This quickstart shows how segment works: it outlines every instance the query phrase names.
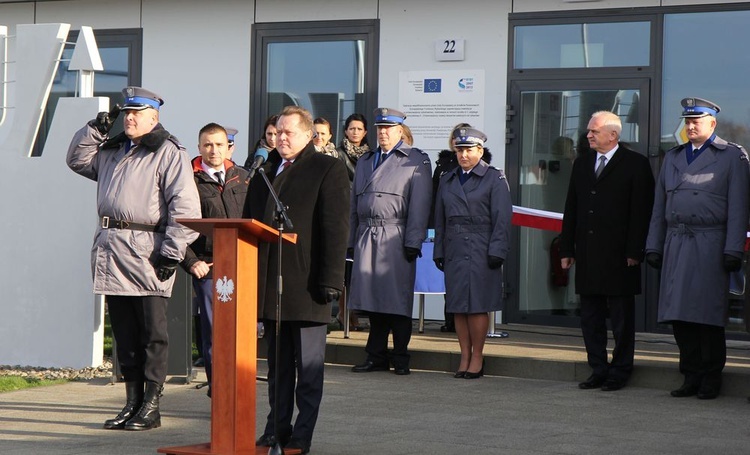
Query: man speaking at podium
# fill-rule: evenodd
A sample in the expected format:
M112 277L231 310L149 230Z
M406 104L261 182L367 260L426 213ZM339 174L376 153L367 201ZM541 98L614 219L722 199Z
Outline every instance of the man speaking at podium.
M344 269L348 226L349 179L345 165L340 160L316 152L312 141L313 119L308 111L295 105L283 108L276 125L278 134L276 149L270 152L267 162L262 166L283 204L288 206L287 214L294 227L284 230L298 235L296 244L284 244L282 256L283 295L281 300L280 357L276 358L276 337L277 261L278 243L262 243L259 249L258 316L265 321L269 371L268 376L270 411L264 433L255 445L274 447L277 442L284 447L309 452L310 446L322 396L324 360L327 325L331 317L331 302L338 300L344 283ZM276 228L275 215L276 206L262 178L257 176L251 181L243 216L256 219ZM295 404L295 382L298 413L295 423L291 423ZM278 393L278 409L273 408ZM275 421L279 425L275 433Z

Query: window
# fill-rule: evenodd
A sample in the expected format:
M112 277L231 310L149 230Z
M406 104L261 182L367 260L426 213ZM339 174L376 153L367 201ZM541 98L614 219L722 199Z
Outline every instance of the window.
M338 144L343 136L343 122L348 115L357 112L369 117L377 102L378 21L352 21L258 24L254 26L255 47L253 61L253 98L250 129L259 139L264 121L270 115L276 114L286 105L299 105L310 111L313 117L325 117L330 123L334 142Z
M142 31L139 29L112 29L94 31L104 70L94 74L95 88L94 96L100 96L107 97L116 102L121 99L121 90L128 85L141 85ZM77 95L78 87L78 72L67 70L78 35L78 31L71 31L60 61L37 137L32 156L41 156L56 105L60 97L73 97ZM115 135L122 131L121 122L116 122L111 134Z
M514 28L515 39L514 46L514 69L550 68L585 68L608 67L644 66L650 65L650 21L637 22L580 23L572 24L540 25L518 26Z

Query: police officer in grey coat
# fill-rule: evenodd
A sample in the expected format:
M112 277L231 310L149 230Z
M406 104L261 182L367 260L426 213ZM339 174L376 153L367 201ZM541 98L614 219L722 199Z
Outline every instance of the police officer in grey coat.
M425 238L431 201L432 173L429 157L421 150L405 145L402 140L404 114L394 109L380 108L374 112L379 146L376 150L366 153L358 160L353 185L350 218L349 254L354 258L351 283L351 309L368 312L371 327L366 347L367 361L352 368L354 372L369 372L379 370L389 370L388 335L393 332L394 348L389 358L397 375L410 374L408 346L411 337L414 287L416 272L416 258L421 255L421 247Z
M666 152L656 187L655 200L646 250L648 264L662 271L657 321L672 324L674 336L680 351L680 372L685 376L683 385L670 393L674 397L696 396L701 399L715 399L720 392L721 376L726 360L725 328L728 310L729 274L741 269L749 213L750 195L750 173L747 154L740 146L728 142L715 135L716 116L721 109L715 103L699 98L684 98L682 102L685 128L689 141Z
M454 314L455 327L461 351L461 360L455 378L475 379L483 376L483 347L489 325L488 312L500 310L502 306L502 266L509 249L512 206L508 183L502 171L490 166L482 159L486 137L482 132L472 128L459 128L454 130L453 135L458 167L442 176L435 203L435 245L433 257L437 267L445 272L446 298L446 311Z
M193 179L189 158L184 148L159 122L159 108L165 101L155 93L139 87L128 87L123 90L123 132L111 138L109 132L119 112L119 105L108 112L102 112L74 135L68 151L67 164L74 172L97 182L97 209L100 220L92 249L92 269L95 294L105 294L120 365L125 381L126 403L119 415L104 422L105 429L147 430L161 426L159 399L166 376L168 351L167 306L175 279L174 274L179 262L184 258L187 246L198 237L197 233L177 223L178 218L199 218L201 214L199 195Z

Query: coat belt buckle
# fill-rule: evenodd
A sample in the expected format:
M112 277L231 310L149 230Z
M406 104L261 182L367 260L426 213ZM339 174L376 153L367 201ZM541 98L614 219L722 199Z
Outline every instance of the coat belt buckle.
M104 229L108 229L109 227L109 222L110 218L108 216L104 216L101 220L101 228Z

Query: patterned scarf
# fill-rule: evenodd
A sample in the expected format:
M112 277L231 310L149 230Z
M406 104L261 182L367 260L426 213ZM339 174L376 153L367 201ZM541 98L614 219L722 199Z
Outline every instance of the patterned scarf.
M338 158L338 152L336 149L335 145L330 142L328 142L325 146L321 148L317 146L315 146L316 151L335 158Z
M360 146L356 146L351 143L347 138L344 138L342 142L342 147L346 152L349 156L355 159L359 159L363 154L369 152L371 147L366 143Z

